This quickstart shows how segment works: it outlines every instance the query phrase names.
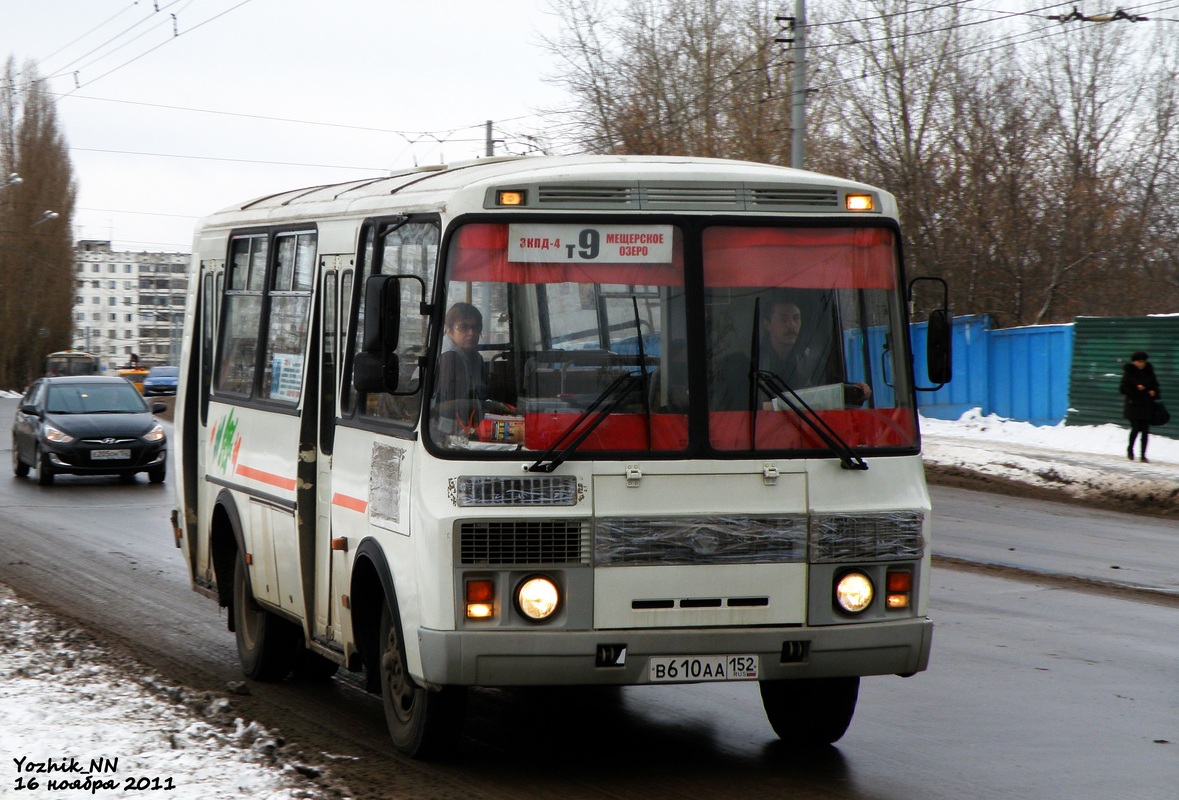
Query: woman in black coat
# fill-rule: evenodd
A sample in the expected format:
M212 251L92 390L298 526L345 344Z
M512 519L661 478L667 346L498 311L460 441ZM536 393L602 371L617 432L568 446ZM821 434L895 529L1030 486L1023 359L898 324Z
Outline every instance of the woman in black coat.
M1130 460L1134 459L1134 441L1141 435L1140 460L1147 463L1146 451L1155 400L1160 396L1159 384L1152 366L1147 360L1148 354L1142 351L1137 351L1132 354L1130 363L1125 364L1119 390L1125 396L1123 416L1131 423L1127 455Z

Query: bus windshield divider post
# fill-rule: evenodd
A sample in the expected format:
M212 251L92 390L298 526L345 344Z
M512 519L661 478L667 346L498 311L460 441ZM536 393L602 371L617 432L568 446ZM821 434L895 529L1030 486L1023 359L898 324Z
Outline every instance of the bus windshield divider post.
M642 384L642 401L646 425L647 441L648 450L652 449L653 445L651 411L650 406L649 381L645 351L638 306L637 295L631 294L639 360L639 367Z

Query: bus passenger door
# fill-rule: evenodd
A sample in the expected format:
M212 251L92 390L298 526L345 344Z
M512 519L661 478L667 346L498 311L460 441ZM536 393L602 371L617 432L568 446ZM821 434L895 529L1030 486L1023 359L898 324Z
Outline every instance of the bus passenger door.
M336 423L340 354L339 272L329 269L324 272L320 301L321 337L318 345L320 353L318 421L316 471L316 516L314 633L333 646L338 640L338 611L333 597L340 591L335 582L344 572L346 552L333 546L332 504L333 494L332 466Z

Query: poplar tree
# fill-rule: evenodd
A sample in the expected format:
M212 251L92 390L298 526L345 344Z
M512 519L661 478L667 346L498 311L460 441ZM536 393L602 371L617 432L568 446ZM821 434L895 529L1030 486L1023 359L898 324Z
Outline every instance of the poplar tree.
M55 103L44 89L32 61L19 68L10 56L0 82L0 182L8 183L8 175L17 174L21 179L0 190L0 388L19 389L43 373L45 355L71 346L72 308L75 293L73 244L71 228L76 190L67 144L59 126Z

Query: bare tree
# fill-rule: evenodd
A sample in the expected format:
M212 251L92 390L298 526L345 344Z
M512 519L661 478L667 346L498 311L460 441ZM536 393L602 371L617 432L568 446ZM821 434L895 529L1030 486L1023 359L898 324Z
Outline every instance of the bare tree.
M1179 294L1179 40L1161 34L1147 47L1145 26L1054 23L1049 18L980 12L963 3L932 3L915 0L832 0L811 7L809 27L807 167L880 185L899 197L910 272L949 278L958 313L989 313L1000 326L1067 321L1080 314L1136 314L1175 309ZM778 8L758 0L552 0L567 29L549 45L562 65L554 79L576 98L569 120L576 126L575 148L597 152L707 155L788 164L790 121L789 54L773 43Z
M42 372L46 353L70 346L74 292L73 247L70 227L76 194L66 143L58 127L56 111L51 98L42 90L35 67L30 63L19 69L11 57L7 62L0 91L0 168L5 176L15 171L23 181L4 189L0 197L0 387L21 387Z
M780 50L766 34L775 12L763 0L699 0L687 3L664 0L631 0L623 4L601 0L552 0L552 9L566 22L563 32L546 43L559 65L551 81L564 87L577 101L569 116L575 147L593 152L717 156L776 162L789 155L789 88Z

